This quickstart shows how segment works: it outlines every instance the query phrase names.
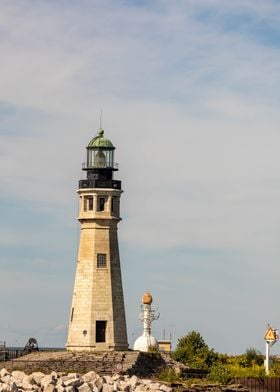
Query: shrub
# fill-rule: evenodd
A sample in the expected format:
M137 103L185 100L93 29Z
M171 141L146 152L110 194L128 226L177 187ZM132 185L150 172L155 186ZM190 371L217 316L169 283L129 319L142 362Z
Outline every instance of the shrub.
M210 349L199 332L191 331L186 335L178 340L176 349L173 354L174 359L190 366L194 368L207 369L217 360L218 356L213 349Z
M179 380L180 378L180 377L173 368L166 368L162 370L158 376L158 379L162 381L169 382L175 382Z
M227 384L232 378L230 371L227 366L220 363L217 363L211 367L208 377L209 380L224 384Z

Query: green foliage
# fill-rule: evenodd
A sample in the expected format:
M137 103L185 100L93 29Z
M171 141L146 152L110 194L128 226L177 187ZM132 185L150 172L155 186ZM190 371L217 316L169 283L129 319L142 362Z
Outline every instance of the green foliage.
M172 383L170 382L175 382L179 380L180 378L180 377L173 368L166 368L162 370L158 376L158 380Z
M264 377L265 375L265 369L263 365L262 366L258 365L254 365L251 367L242 367L238 365L228 365L228 370L229 370L232 377L232 378L237 377L253 377L251 378Z
M159 353L159 348L158 347L150 346L148 348L148 352L151 353Z
M210 349L199 332L191 331L186 335L178 340L176 349L173 354L174 359L188 365L193 368L205 369L209 369L213 363L217 360L218 355L214 351L213 349Z
M224 384L226 384L232 379L236 377L252 377L256 378L265 376L265 370L263 362L263 355L256 349L252 347L249 347L244 354L236 356L227 356L229 355L215 353L214 350L209 348L200 333L192 331L185 336L179 339L175 352L173 354L174 359L195 368L205 369L209 371L208 380ZM271 375L280 375L280 362L274 364L271 368Z
M247 349L245 353L246 365L247 366L252 366L256 364L262 366L264 361L263 356L261 352L255 348L251 347L250 347L248 348Z
M228 383L232 379L236 377L251 377L256 378L265 376L265 370L263 364L263 357L261 353L254 348L248 348L244 354L236 356L228 356L219 354L217 360L210 370L208 378L213 381L224 383Z
M269 375L272 377L280 377L280 364L279 360L274 359L273 358L272 363L270 366L270 371Z
M230 371L227 366L221 363L216 363L218 364L214 364L211 368L208 377L209 380L223 384L227 384L232 378L231 372Z

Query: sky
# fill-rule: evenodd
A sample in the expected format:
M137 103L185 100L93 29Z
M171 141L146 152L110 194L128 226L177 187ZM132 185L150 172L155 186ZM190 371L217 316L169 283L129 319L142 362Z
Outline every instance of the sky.
M116 147L115 155L124 192L121 201L122 221L119 225L119 239L129 344L141 334L142 326L138 318L142 295L148 289L154 297L153 306L160 311L160 318L153 323L152 334L159 339L171 337L174 349L178 339L192 330L200 332L208 345L217 351L232 354L243 353L249 346L265 351L264 333L269 322L273 328L280 328L280 313L278 309L280 265L280 153L280 111L280 3L276 0L78 0L0 0L0 137L0 169L1 181L0 204L0 310L0 339L12 346L23 346L31 336L37 338L39 346L64 347L66 340L79 239L77 188L87 144L99 129L101 109L104 132ZM280 354L280 343L271 349L274 354Z

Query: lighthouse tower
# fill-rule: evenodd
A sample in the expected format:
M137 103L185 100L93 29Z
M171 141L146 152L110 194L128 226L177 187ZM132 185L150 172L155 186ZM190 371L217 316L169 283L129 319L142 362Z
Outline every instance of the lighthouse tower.
M68 338L66 346L68 350L85 351L128 350L125 314L120 263L117 232L117 226L120 219L120 211L121 181L114 180L113 173L118 170L117 165L114 161L114 146L104 135L104 131L100 129L97 136L92 139L87 147L87 160L83 167L86 172L86 179L79 180L79 188L77 192L79 196L79 215L78 219L81 225L81 230L76 273L68 333Z

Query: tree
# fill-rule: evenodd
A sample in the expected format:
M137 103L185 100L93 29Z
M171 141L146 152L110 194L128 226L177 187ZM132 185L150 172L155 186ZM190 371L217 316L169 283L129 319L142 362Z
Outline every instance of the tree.
M253 366L254 364L261 365L263 364L264 360L262 353L260 351L253 347L248 347L245 353L246 363L247 361L247 366Z
M199 332L191 331L186 335L178 340L177 346L173 354L174 359L181 362L194 368L209 369L216 360L218 356L213 349L210 349Z

